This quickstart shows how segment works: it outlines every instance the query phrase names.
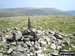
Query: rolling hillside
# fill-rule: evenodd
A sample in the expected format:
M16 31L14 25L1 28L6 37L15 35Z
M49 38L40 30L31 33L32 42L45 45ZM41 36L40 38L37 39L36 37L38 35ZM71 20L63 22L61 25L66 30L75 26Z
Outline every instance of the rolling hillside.
M39 15L37 16L42 15L71 15L67 13L54 8L39 8L41 9L33 8L14 8L12 9L0 9L0 17L5 17L18 16L36 16Z
M71 10L73 11L67 11L67 13L74 15L75 15L75 10Z

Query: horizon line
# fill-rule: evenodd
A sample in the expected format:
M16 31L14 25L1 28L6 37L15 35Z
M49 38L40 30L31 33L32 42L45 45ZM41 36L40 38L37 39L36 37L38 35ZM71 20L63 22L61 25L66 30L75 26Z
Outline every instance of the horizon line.
M16 7L12 8L13 7L9 8L0 8L1 9L16 9L25 8L29 8L40 9L47 9L45 8L50 9L57 9L63 11L75 11L73 10L63 10L56 8L50 7L52 8L46 7L41 8L33 7L18 7L14 8Z

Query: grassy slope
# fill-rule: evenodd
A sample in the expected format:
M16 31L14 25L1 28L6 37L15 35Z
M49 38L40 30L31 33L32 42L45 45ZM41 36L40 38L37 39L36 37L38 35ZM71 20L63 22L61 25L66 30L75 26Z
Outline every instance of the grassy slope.
M30 16L31 22L33 27L36 28L42 27L44 29L48 29L48 27L51 27L53 31L54 30L56 29L57 30L62 30L64 32L68 33L75 32L75 16ZM17 17L12 17L0 18L0 30L3 30L10 27L10 28L18 26L17 27L23 28L21 27L27 27L27 18L29 17L25 16L21 16Z
M12 9L0 9L0 17L10 17L14 16L12 17L17 16L29 16L42 15L72 15L66 12L64 12L54 8L52 10L51 8L47 9L42 9L38 8L40 9L34 8L16 8Z

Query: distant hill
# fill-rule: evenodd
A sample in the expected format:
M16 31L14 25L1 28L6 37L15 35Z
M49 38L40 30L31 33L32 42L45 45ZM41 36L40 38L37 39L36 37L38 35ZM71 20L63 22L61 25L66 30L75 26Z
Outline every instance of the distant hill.
M67 11L67 13L74 15L75 15L75 10L71 10L73 11Z
M59 10L54 8L39 8L41 9L33 8L14 8L10 9L0 9L0 17L5 17L18 16L31 16L44 15L70 15L70 14Z

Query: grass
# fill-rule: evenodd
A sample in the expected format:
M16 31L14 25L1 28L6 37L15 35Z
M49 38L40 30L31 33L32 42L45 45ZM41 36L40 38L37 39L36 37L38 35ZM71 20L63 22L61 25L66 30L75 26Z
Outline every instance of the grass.
M70 33L75 32L75 16L30 16L32 27L38 29L41 27L46 30L47 28L48 30L50 26L51 30L62 30L63 32ZM27 22L28 16L19 16L17 17L12 17L0 18L0 31L7 29L7 28L18 27L22 29L22 27L26 27L27 29Z

